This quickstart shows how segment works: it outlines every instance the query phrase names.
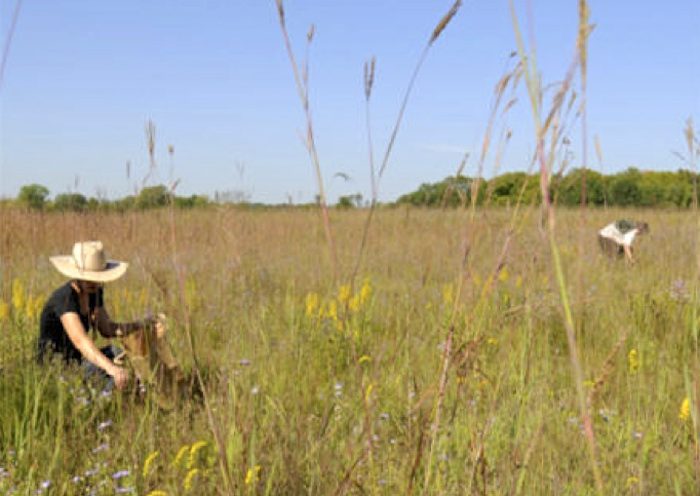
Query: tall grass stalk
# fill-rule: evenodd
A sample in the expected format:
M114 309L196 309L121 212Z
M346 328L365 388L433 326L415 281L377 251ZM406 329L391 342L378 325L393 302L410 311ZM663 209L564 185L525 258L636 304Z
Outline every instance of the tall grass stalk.
M2 89L6 64L9 57L10 49L14 33L18 20L22 2L22 0L16 0L15 6L3 48L2 58L0 61L0 89Z
M370 119L369 115L370 103L375 71L375 58L371 59L369 66L365 64L365 89L366 117L369 151L370 170L372 189L372 198L365 222L353 271L350 279L352 285L359 271L366 247L368 235L374 212L377 206L379 184L388 164L414 85L431 48L458 12L462 4L462 0L456 0L447 12L443 16L433 30L417 61L407 86L389 139L383 154L377 175L374 174L374 154L372 144Z
M543 125L541 118L541 93L534 54L529 57L521 34L513 0L509 0L512 22L519 54L525 70L525 76L534 121L536 142L536 152L540 168L540 180L542 199L546 215L549 244L563 311L572 373L578 399L580 413L584 428L596 490L600 495L604 494L604 486L598 465L595 434L583 387L583 374L579 356L574 324L561 258L555 235L556 225L554 207L549 194L549 181L554 153L545 154L545 146L549 125L561 109L561 104L573 78L574 67L579 63L583 52L585 56L586 41L580 41L577 52L551 108L548 116ZM587 21L587 8L585 4L579 22ZM579 34L588 28L587 24L579 28ZM552 152L556 143L556 139L551 139Z
M334 280L338 280L339 273L337 252L331 228L327 202L320 162L315 141L313 123L310 106L308 79L308 55L304 63L303 71L298 65L286 26L286 20L283 0L275 0L277 8L278 18L287 54L291 64L297 90L306 120L306 128L305 145L309 154L316 176L317 185L319 193L319 201L326 240L328 245L334 276ZM312 25L307 34L307 54L314 35L314 26Z

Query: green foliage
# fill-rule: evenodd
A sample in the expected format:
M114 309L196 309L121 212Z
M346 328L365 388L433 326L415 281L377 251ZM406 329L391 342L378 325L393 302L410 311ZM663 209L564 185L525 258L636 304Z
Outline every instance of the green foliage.
M135 200L135 206L139 209L147 209L164 207L168 205L172 199L172 195L165 185L158 185L156 186L146 187L141 190Z
M589 205L601 206L605 204L606 198L606 192L605 177L601 174L592 170L585 170L579 168L571 171L563 178L558 181L554 188L556 192L557 203L561 205L572 206L580 205L583 187L584 176L585 174L586 202Z
M354 208L362 206L362 196L360 193L356 193L356 194L340 196L338 200L337 207L343 209L347 209Z
M77 193L64 193L56 196L53 203L53 209L61 211L69 211L80 212L85 211L88 207L88 200L84 195Z
M686 208L692 205L694 185L697 175L691 171L681 170L676 172L646 171L630 168L617 174L606 176L596 171L575 168L562 177L553 177L550 186L550 192L559 206L580 206L585 174L586 204L595 206L648 207L675 207ZM521 202L527 205L541 201L539 174L527 174L523 172L508 172L487 180L482 179L477 204L506 205L514 205L523 191ZM437 183L424 183L415 191L401 196L396 203L418 206L457 206L470 203L472 179L464 177L453 178L449 177Z
M34 210L43 210L46 204L46 201L50 191L44 186L39 184L29 184L21 187L17 200L20 205L26 208Z

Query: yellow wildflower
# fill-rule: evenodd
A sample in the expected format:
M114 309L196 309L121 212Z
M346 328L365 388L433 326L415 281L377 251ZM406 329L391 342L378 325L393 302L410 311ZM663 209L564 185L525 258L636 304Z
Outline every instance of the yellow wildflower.
M685 397L682 403L680 408L678 417L681 421L685 421L689 419L690 415L690 401L689 397Z
M23 310L25 301L25 291L21 279L15 278L12 283L12 304L15 311L19 312Z
M509 273L507 269L507 268L504 267L499 273L498 277L499 281L504 282L508 281L509 277Z
M147 496L168 496L168 493L164 491L159 489L155 489L147 494Z
M196 442L192 445L190 449L188 462L186 467L189 469L193 468L196 463L197 459L197 454L202 448L206 447L208 443L202 440Z
M5 301L1 300L0 300L0 322L9 318L9 306Z
M142 474L144 478L146 478L150 472L151 466L155 460L159 455L159 451L156 450L150 454L149 454L144 463L143 468Z
M306 310L305 312L307 317L311 317L315 315L316 311L319 307L319 297L317 293L312 293L306 294L305 304Z
M253 467L248 469L246 473L245 480L245 485L249 485L254 484L258 480L261 467L260 465L256 465Z
M173 466L179 466L184 458L185 454L189 452L190 446L186 444L181 447L172 463Z
M452 284L447 284L442 286L442 295L444 305L448 305L452 304L454 296L454 289Z
M199 469L195 468L190 470L189 470L183 482L183 486L186 491L188 491L192 488L192 484L195 477L199 472Z
M638 353L636 349L631 349L628 355L628 368L630 373L632 374L636 373L639 367L639 362Z
M364 305L370 297L372 293L372 289L370 279L366 278L364 281L359 293L360 297L360 305Z
M492 337L487 339L487 344L491 345L492 346L497 346L498 344L498 339Z
M348 308L350 312L355 313L360 309L360 295L355 295L350 299L348 304Z
M341 304L345 303L350 299L351 293L351 288L349 284L345 284L347 285L341 285L338 292L338 300Z
M336 301L331 301L328 303L326 316L331 319L335 321L338 319L337 306L337 305Z
M43 309L45 302L45 297L41 296L39 296L34 298L34 304L32 310L32 314L34 319L39 319L41 312Z
M366 389L365 394L365 401L369 401L371 393L372 393L374 387L373 384L370 383Z

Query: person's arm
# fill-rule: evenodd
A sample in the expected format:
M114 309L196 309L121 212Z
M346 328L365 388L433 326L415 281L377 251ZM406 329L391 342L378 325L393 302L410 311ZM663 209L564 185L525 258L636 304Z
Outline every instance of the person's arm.
M92 339L88 335L77 313L73 312L65 312L60 318L63 327L70 340L73 344L81 353L84 358L103 370L109 375L114 378L116 386L121 389L128 383L128 371L116 365L99 350Z
M121 323L113 322L104 306L99 306L95 308L94 317L94 323L101 335L108 338L121 337L146 328L155 324L155 319L148 317L140 321Z
M629 264L633 264L634 263L633 252L631 245L625 244L623 246L625 257Z

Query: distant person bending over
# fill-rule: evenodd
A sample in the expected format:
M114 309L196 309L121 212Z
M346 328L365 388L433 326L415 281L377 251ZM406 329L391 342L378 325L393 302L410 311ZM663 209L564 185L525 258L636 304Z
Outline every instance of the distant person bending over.
M56 290L47 301L41 313L38 351L40 363L55 353L62 357L65 362L86 365L86 376L102 373L109 378L108 387L115 385L121 390L128 383L129 375L128 370L112 362L119 351L116 347L108 346L98 349L88 333L89 329L97 330L103 336L109 338L120 337L154 325L154 320L149 318L137 322L127 323L116 323L111 320L103 304L103 283L116 280L124 274L129 264L123 262L107 260L102 243L98 241L75 242L72 255L50 257L50 261L64 275L72 279Z
M628 263L634 263L633 250L632 245L637 235L646 233L650 230L647 223L622 219L614 222L601 229L598 234L598 240L601 248L606 255L611 256L625 257Z

